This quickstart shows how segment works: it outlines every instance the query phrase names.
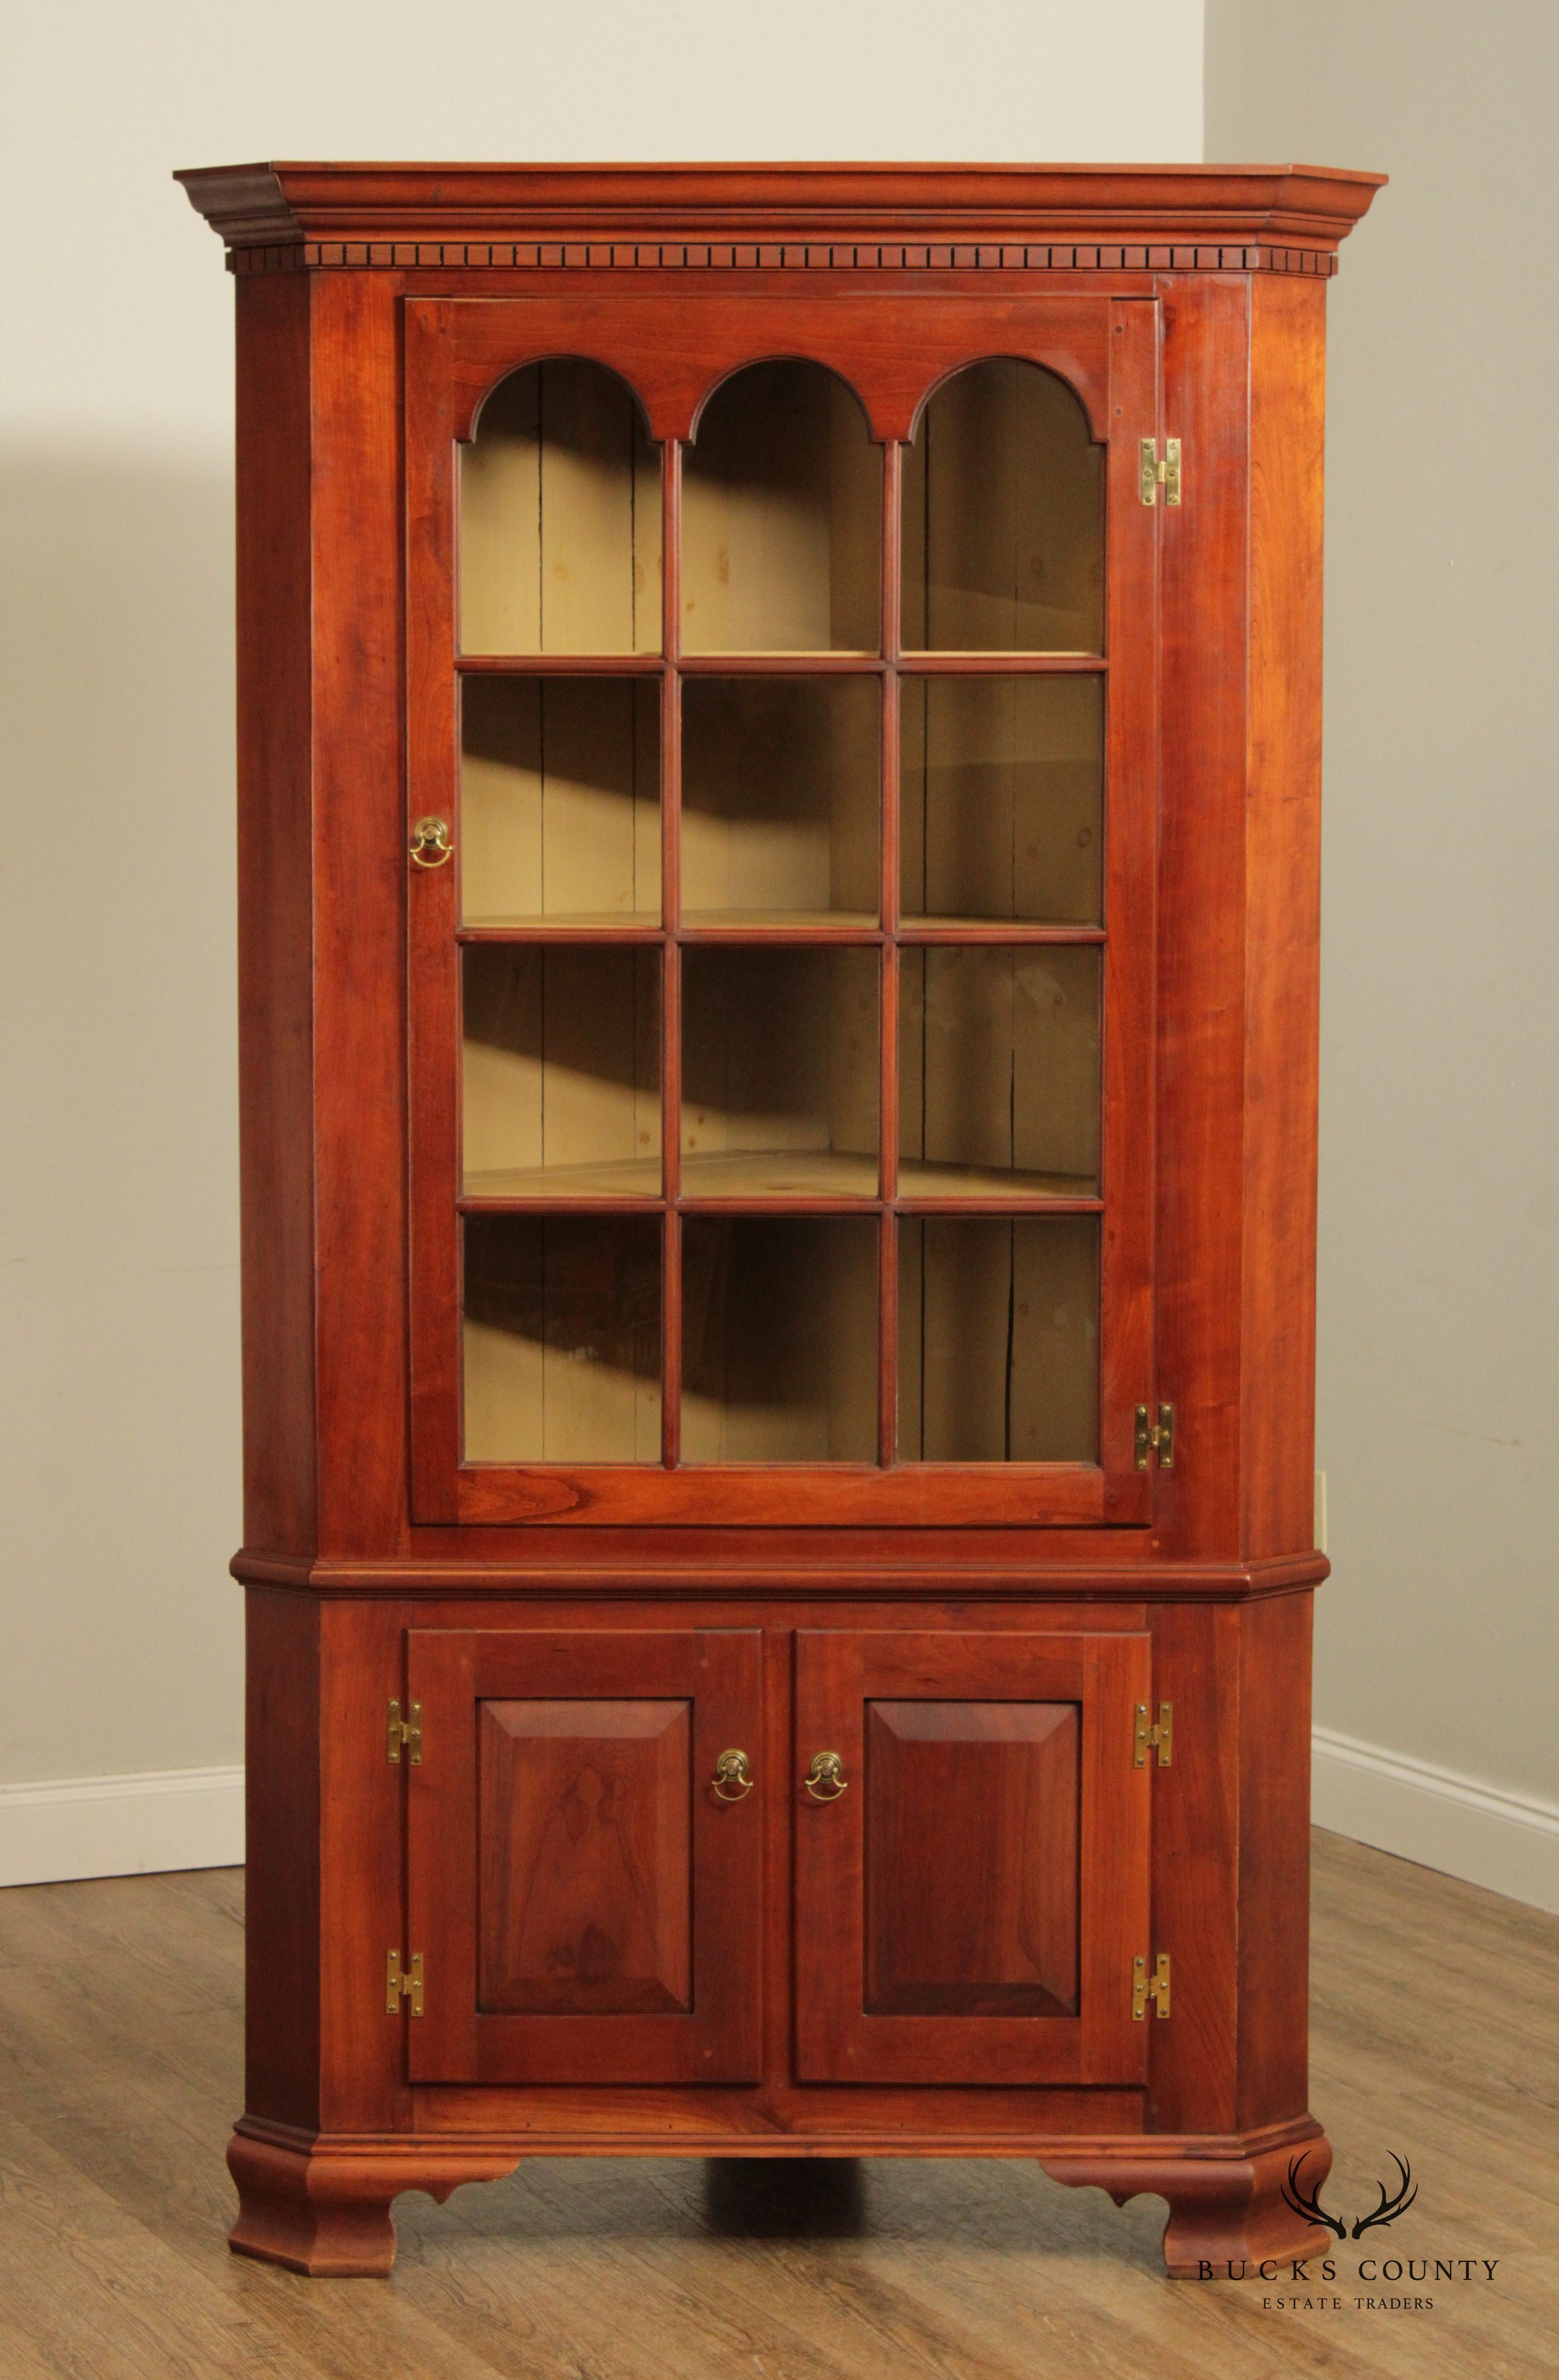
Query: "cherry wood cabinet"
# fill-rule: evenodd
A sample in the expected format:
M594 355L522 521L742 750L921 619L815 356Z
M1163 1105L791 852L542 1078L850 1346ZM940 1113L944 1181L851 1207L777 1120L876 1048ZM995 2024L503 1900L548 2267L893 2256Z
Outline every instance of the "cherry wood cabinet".
M317 2275L388 2271L395 2193L500 2175L532 2154L986 2154L1037 2158L1060 2180L1166 2197L1169 2269L1311 2244L1281 2184L1327 2159L1304 2070L1311 1471L1323 311L1326 280L1378 177L1307 168L277 166L180 176L227 245L237 294L241 1061L249 1707L249 2025L234 2247Z

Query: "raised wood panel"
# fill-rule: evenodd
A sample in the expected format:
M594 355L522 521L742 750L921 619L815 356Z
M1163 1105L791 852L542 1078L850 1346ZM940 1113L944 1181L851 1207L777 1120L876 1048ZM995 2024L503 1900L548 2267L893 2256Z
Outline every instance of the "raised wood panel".
M879 1701L867 1704L865 1741L867 2015L983 2016L1072 2016L1077 2013L1080 1890L1081 1713L1075 1703Z
M520 2014L686 2013L691 2006L691 1706L678 1701L485 1701L477 1707L480 1831L478 2007Z
M1149 1776L1131 1763L1132 1709L1148 1694L1148 1640L1143 1636L804 1630L797 1633L795 1771L799 1785L818 1752L840 1754L846 1790L829 1801L797 1791L795 2072L802 2082L986 2085L1141 2082L1146 2073L1146 2029L1130 2019L1131 1959L1147 1947ZM1026 1940L1018 1948L1016 1912L997 1912L957 1869L983 1855L1008 1867L1005 1882L1028 1887ZM1013 1813L1030 1791L1048 1803L1036 1842L1021 1842ZM1075 1708L1076 1780L1068 1802L1066 1730L1047 1724L1056 1705ZM1070 1954L1065 1907L1069 1887L1077 1924L1075 1988L1057 1993L1043 1979L1068 1984ZM909 1884L912 1827L926 1876ZM983 1768L969 1747L1008 1746ZM968 1707L985 1706L985 1733Z
M407 1639L407 1691L423 1705L424 1761L408 1771L408 1945L425 1955L425 2014L407 2022L411 2079L467 2083L754 2082L761 2070L763 1872L758 1852L765 1789L758 1632L749 1629L412 1629ZM720 1752L746 1749L761 1783L743 1802L724 1803L710 1790Z

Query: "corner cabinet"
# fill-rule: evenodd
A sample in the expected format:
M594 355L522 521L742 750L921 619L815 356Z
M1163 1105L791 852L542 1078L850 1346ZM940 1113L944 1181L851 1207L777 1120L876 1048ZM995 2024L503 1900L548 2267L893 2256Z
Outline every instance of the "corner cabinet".
M1311 1444L1323 285L1377 178L1304 168L269 166L180 176L228 246L237 285L241 957L249 1766L248 2085L233 2144L237 2250L319 2275L388 2271L394 2194L503 2174L528 2154L977 2154L1036 2158L1058 2180L1167 2199L1169 2270L1314 2244L1283 2184L1330 2155L1307 2104L1305 2037Z

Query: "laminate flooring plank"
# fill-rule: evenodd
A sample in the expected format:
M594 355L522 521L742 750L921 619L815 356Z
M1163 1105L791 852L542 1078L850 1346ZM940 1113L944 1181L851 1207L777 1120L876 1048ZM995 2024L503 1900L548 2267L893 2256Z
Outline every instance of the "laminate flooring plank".
M1168 2284L1157 2265L1162 2204L1143 2198L1118 2213L1101 2192L1063 2190L1025 2162L531 2159L507 2182L459 2191L445 2207L413 2193L397 2202L402 2256L391 2283L311 2283L226 2253L232 2196L221 2158L240 2084L242 1877L236 1872L104 1880L0 1893L0 1955L7 2010L0 2055L0 2380L1106 2380L1146 2369L1157 2379L1524 2380L1559 2367L1559 1920L1338 1839L1315 1836L1313 2101L1339 2152L1325 2202L1351 2214L1370 2206L1393 2151L1411 2159L1421 2198L1394 2227L1340 2249L1342 2313L1267 2312L1272 2286ZM1375 2294L1434 2294L1432 2315L1355 2309L1352 2265L1367 2255L1497 2258L1495 2283L1375 2284Z

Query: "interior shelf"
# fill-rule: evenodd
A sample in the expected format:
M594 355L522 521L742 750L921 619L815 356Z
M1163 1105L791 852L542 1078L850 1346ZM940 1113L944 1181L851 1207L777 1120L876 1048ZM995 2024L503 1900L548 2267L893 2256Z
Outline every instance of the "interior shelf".
M586 910L466 916L465 940L477 933L562 938L572 932L633 933L648 936L659 932L661 914L658 908L643 910Z
M1095 1175L927 1161L906 1157L900 1161L898 1190L900 1198L915 1201L990 1197L1006 1199L1023 1197L1094 1200L1097 1197L1099 1185Z
M745 931L822 933L875 932L878 920L875 910L827 909L701 909L684 904L683 915L685 927L712 934Z
M464 1196L468 1200L561 1200L621 1196L658 1198L660 1188L661 1168L659 1152L652 1159L630 1159L550 1166L492 1168L467 1171L464 1179Z

